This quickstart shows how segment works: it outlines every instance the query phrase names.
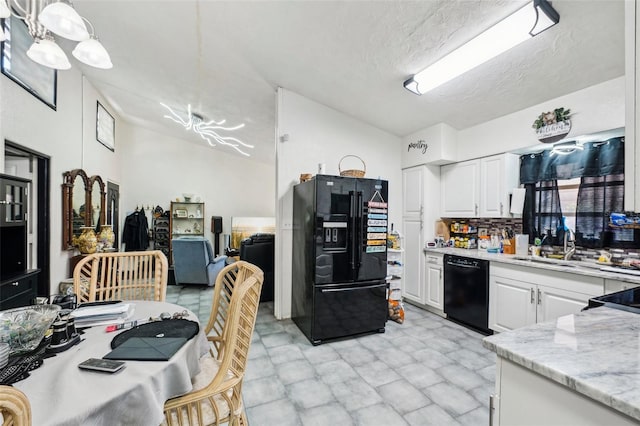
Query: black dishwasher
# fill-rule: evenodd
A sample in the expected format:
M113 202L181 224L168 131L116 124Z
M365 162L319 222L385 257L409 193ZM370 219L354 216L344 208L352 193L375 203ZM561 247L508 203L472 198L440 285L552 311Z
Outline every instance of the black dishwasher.
M452 255L444 255L444 311L449 319L485 334L493 334L488 325L489 289L489 261Z

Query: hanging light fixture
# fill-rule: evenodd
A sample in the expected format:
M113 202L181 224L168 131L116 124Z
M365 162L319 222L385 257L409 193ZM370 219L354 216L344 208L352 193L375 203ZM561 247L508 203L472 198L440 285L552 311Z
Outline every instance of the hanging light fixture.
M70 2L63 0L0 0L0 18L8 18L12 15L25 22L34 42L27 52L28 57L40 64L51 68L63 70L69 69L71 65L65 53L55 42L52 33L64 38L79 42L72 53L80 61L91 66L104 69L108 69L113 67L109 54L95 36L94 27L87 19L79 15ZM6 36L3 32L0 36L0 40L4 40ZM91 34L87 29L85 22L91 27Z
M551 27L559 22L560 17L547 0L534 0L522 8L463 45L405 81L403 86L408 90L419 95L423 94L443 84L480 65Z
M244 123L234 126L228 127L222 126L227 120L215 121L213 120L207 121L200 115L193 113L189 104L187 110L187 119L183 118L170 107L163 103L159 103L169 111L171 115L163 116L183 126L188 131L192 131L199 135L202 139L206 140L210 146L214 146L218 143L232 148L244 156L251 156L242 148L254 148L254 146L246 143L234 137L221 135L219 131L234 131L244 127Z

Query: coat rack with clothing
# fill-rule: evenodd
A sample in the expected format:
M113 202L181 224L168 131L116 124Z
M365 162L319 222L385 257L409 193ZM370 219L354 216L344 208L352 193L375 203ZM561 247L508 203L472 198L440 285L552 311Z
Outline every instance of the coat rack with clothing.
M148 223L146 215L146 209L143 204L141 207L136 205L136 210L125 218L122 241L125 245L125 251L139 251L146 250L149 246L149 232Z

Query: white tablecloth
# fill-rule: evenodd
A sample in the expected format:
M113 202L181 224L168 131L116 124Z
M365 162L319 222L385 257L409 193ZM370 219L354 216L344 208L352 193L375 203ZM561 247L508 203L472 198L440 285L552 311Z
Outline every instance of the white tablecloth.
M32 372L30 377L13 385L27 395L32 409L32 422L34 426L49 425L150 425L157 426L162 422L164 404L167 399L189 392L192 388L191 380L199 371L199 357L207 352L208 344L203 331L189 341L168 361L126 361L126 368L113 374L81 370L77 365L88 358L101 358L110 351L110 342L119 332L106 333L104 326L85 329L84 340L70 349L44 361L43 365ZM136 301L134 320L157 316L163 312L181 312L185 309L171 303ZM197 321L197 317L189 311L189 319Z

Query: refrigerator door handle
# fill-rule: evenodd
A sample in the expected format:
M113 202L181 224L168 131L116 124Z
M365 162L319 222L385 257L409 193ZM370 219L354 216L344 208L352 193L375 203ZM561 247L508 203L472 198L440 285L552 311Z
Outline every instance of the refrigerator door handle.
M351 287L343 288L321 289L321 292L324 293L334 292L353 291L367 289L382 287L386 287L388 285L385 283L380 283L382 284L377 284L365 286Z
M356 269L356 240L356 199L354 191L349 191L350 201L350 212L349 225L351 229L350 231L351 243L350 264L352 271Z
M363 244L362 238L364 234L363 231L363 192L358 190L357 195L357 206L356 210L358 214L356 220L356 246L354 247L356 259L356 269L359 269L361 265L361 258L362 242Z

